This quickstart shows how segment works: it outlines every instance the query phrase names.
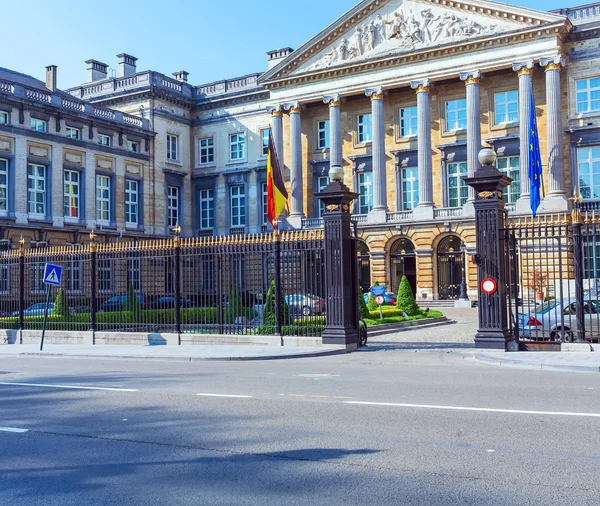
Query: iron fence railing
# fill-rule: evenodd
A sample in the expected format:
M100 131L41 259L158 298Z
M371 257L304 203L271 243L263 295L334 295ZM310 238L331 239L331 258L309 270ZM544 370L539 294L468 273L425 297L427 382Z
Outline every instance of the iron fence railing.
M156 332L186 334L227 334L319 336L325 325L324 242L322 230L272 234L168 239L133 243L90 244L46 249L15 249L0 253L0 329L37 330L41 328L45 306L44 266L47 262L63 266L61 287L52 289L48 312L48 329L62 331L135 332Z
M544 342L600 342L600 221L593 215L582 215L577 209L571 217L566 214L554 216L552 220L547 219L513 221L501 232L506 254L507 296L510 331L519 341Z

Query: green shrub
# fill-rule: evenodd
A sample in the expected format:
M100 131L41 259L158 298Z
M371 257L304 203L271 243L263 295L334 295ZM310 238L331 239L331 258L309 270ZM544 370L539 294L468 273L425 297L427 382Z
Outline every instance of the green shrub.
M244 314L244 308L243 304L242 299L236 286L234 287L230 295L229 300L228 311L234 318L240 316Z
M263 307L263 317L262 326L267 333L274 333L276 330L276 318L275 295L275 282L272 281L268 290L265 303ZM280 302L282 310L282 320L281 322L282 326L289 324L290 320L289 306L285 301L283 291L281 291L280 298L281 302Z
M60 287L55 298L54 307L52 311L52 315L63 318L68 317L70 313L67 299L63 288Z
M376 304L372 293L369 293L369 299L368 297L367 307L369 311L373 311L378 310L379 306Z
M125 302L124 305L124 311L135 313L141 312L141 305L136 294L132 284L129 284L127 289Z
M359 286L358 293L359 311L361 318L368 318L369 316L369 308L368 308L361 290Z
M422 311L417 304L409 282L406 276L402 276L402 278L398 292L396 303L397 308L404 311L409 316L416 316L422 314Z

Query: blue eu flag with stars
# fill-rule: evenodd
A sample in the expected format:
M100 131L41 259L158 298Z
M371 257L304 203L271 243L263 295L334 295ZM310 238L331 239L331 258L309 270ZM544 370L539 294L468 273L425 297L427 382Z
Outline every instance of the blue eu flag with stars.
M528 175L530 183L530 206L534 217L536 216L538 208L540 204L540 190L542 183L542 164L539 140L536 118L533 91L531 89L530 98L530 113L528 135L528 142L529 146L528 157Z

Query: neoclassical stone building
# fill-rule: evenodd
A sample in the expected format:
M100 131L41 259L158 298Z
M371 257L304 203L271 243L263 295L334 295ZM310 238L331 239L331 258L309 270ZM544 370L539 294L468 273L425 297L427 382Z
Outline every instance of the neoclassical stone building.
M361 239L361 283L365 288L376 279L395 291L401 274L407 274L420 299L452 299L457 295L465 257L474 247L473 196L461 178L475 172L480 146L491 146L498 152L498 167L514 180L504 195L511 216L529 216L529 185L526 162L528 122L532 91L544 165L544 196L540 213L559 213L568 210L573 193L581 194L590 210L600 201L600 39L600 3L551 13L480 0L364 0L293 52L290 48L268 52L268 71L197 86L188 82L188 72L179 71L170 76L155 71L138 71L136 57L120 54L117 76L109 76L108 64L88 59L88 82L67 91L85 111L113 111L113 119L138 117L143 124L115 126L116 136L147 138L148 148L132 157L143 158L143 198L139 201L145 224L138 232L147 236L168 235L178 223L184 235L256 233L272 229L266 220L266 154L268 129L272 127L291 197L285 226L298 229L320 227L322 210L313 194L327 184L330 165L343 165L346 183L361 196L353 208ZM116 185L116 221L105 235L130 233L118 210L125 197ZM475 294L475 269L466 265L470 289ZM94 137L101 119L88 118ZM127 167L128 152L121 158L115 153L116 164ZM17 105L11 112L11 123L18 113ZM95 225L91 215L85 225ZM0 124L0 134L8 133Z
M15 247L22 238L26 246L78 244L87 239L91 230L113 237L137 237L154 234L152 211L156 204L151 190L150 165L154 132L150 130L148 120L87 103L57 89L57 68L50 65L46 70L46 82L0 67L0 243L3 248Z

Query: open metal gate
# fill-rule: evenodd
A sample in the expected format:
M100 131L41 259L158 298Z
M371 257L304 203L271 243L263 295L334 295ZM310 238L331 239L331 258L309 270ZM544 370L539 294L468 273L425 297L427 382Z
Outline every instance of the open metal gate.
M576 209L573 214L547 215L535 220L522 218L507 222L507 228L501 230L501 240L505 249L506 299L510 332L513 338L524 344L531 344L573 342L600 342L600 220L593 215L583 215Z

